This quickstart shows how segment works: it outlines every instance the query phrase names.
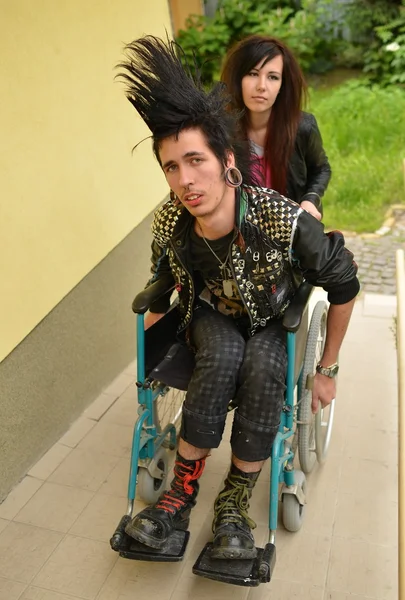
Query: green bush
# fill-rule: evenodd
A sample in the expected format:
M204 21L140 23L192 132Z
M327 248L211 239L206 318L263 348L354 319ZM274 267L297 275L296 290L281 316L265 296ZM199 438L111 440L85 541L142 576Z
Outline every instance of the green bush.
M402 52L385 52L385 46L393 41L403 47L403 30L399 29L398 19L402 19L400 11L401 0L351 0L340 4L333 0L220 0L214 17L191 16L187 21L185 29L180 31L177 38L189 63L195 61L200 68L203 81L209 84L218 77L225 53L235 42L250 34L265 34L280 38L288 44L295 54L305 72L322 73L336 66L364 68L375 75L376 82L384 73L384 82L399 83L404 73Z
M404 3L399 17L384 25L379 26L374 29L376 38L370 48L365 55L365 62L364 71L369 74L371 80L382 85L405 84L405 3Z
M222 0L213 18L192 15L187 21L185 29L178 32L177 40L183 49L188 62L195 61L200 68L203 80L208 84L218 77L223 59L228 49L237 41L251 34L266 34L282 39L293 51L299 60L302 68L307 71L314 65L317 71L324 70L332 65L331 58L339 43L330 37L328 43L321 34L324 28L324 22L321 18L325 8L315 0L302 0L300 10L293 9L294 2L278 2L266 0Z
M380 227L389 204L404 201L402 162L405 155L405 92L397 87L386 88L370 87L358 81L351 80L335 88L311 93L311 108L319 123L325 147L333 172L331 181L325 196L324 205L324 221L327 228L336 228L361 232L372 232Z

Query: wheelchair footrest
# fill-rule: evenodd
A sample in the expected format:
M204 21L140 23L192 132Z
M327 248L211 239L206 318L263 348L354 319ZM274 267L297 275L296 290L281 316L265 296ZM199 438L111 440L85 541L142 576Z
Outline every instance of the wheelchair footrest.
M126 514L121 520L115 532L110 541L110 544L113 550L118 552L122 557L134 560L158 562L177 562L182 560L189 540L190 532L186 531L175 530L163 548L158 550L145 545L138 542L125 533L125 527L131 518Z
M195 563L192 570L194 574L207 578L235 585L251 587L256 587L262 583L269 582L274 570L276 559L276 548L274 544L267 543L265 548L257 548L257 555L255 559L246 560L234 559L223 560L211 558L212 543L207 543Z

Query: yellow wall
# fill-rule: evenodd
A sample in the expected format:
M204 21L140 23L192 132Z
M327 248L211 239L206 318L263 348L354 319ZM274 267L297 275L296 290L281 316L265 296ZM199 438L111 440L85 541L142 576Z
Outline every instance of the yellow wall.
M0 174L0 361L4 358L72 288L162 200L167 190L163 176L151 153L151 141L147 141L131 155L133 145L148 135L148 130L124 96L122 85L113 81L113 67L122 57L122 44L147 33L165 36L165 28L170 32L170 17L166 0L56 0L0 0L1 27L0 46L1 65L0 70Z
M203 6L203 0L169 0L170 8L171 9L172 21L175 35L177 35L179 29L184 29L186 22L187 18L191 15L204 15Z

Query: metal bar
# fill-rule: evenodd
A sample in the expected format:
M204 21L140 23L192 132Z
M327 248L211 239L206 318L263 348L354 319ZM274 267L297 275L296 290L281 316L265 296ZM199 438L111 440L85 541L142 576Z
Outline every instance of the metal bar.
M286 396L286 406L291 410L287 414L286 425L288 429L293 429L293 421L294 391L295 387L294 383L295 365L295 349L296 335L291 332L287 332L287 374L286 381L287 385Z
M398 473L398 565L399 578L398 582L399 590L398 600L405 600L405 512L404 508L405 498L405 270L404 251L399 248L396 253L396 268L397 302L396 343L397 353L398 377Z
M135 498L136 492L136 482L138 466L138 461L140 449L140 445L142 430L143 425L145 421L149 416L149 412L146 408L139 416L134 428L132 445L131 456L131 460L129 477L128 486L128 500L132 502Z
M143 383L145 378L145 346L144 323L144 314L137 314L137 378L138 382Z
M285 443L280 439L282 435L278 432L274 441L272 451L271 471L270 476L270 499L269 522L269 530L275 532L277 528L278 514L278 489L279 481L280 459L281 450Z

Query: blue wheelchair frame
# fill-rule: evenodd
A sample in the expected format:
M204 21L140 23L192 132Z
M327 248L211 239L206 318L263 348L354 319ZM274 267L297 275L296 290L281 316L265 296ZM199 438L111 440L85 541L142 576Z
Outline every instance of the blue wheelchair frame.
M297 383L295 379L296 339L296 332L287 331L287 360L286 393L285 402L281 414L279 429L273 444L271 462L270 493L269 522L269 542L274 544L278 518L279 484L283 483L287 488L295 484L295 480L293 462L295 454L285 442L294 435L294 393L296 385L298 385L298 397L300 397L302 384L301 377L302 365L300 371Z
M269 522L269 542L274 544L278 518L279 484L284 484L284 488L290 488L296 483L293 463L295 455L288 440L294 435L294 391L298 385L298 397L301 397L303 357L308 323L308 302L313 287L304 282L300 287L283 320L283 325L287 332L287 365L285 402L282 409L279 429L273 445L271 461ZM152 460L168 435L171 447L176 446L176 427L170 423L159 433L154 420L154 403L162 390L152 390L150 381L145 375L145 351L144 314L150 304L150 299L142 298L146 290L138 295L134 302L133 309L137 314L137 367L138 405L138 418L134 428L131 456L131 463L128 487L128 504L127 515L131 516L136 493L138 460ZM297 498L301 505L306 501L302 492Z
M131 463L128 487L128 514L132 514L132 509L136 494L136 488L138 464L138 459L153 459L159 449L162 445L165 439L169 436L170 442L170 447L175 448L176 444L176 427L172 424L166 425L162 432L158 433L154 419L154 402L161 393L161 389L152 390L149 380L146 379L145 366L145 347L144 324L144 314L137 313L137 376L138 398L138 418L134 428L131 455Z
M262 548L257 548L257 556L253 561L227 560L210 560L210 543L206 543L192 570L195 574L228 583L246 586L254 586L270 581L276 562L275 540L278 518L278 503L281 496L289 519L293 518L292 532L301 526L302 508L305 503L305 477L298 477L293 465L294 457L294 391L298 386L298 397L301 398L304 359L308 329L308 303L313 287L304 282L297 291L283 318L283 325L287 332L287 357L286 392L279 427L272 449L270 487L269 526L269 542ZM122 517L110 541L111 548L123 557L136 560L175 562L183 559L190 533L186 531L174 531L167 545L160 552L133 540L124 530L132 517L137 485L138 467L146 467L153 480L160 480L163 487L165 474L160 467L159 451L167 437L171 448L175 449L177 432L174 423L169 423L160 432L160 425L156 421L158 396L165 393L169 387L163 383L156 386L152 383L158 381L162 366L171 356L171 335L165 341L168 323L161 321L161 328L151 331L154 342L148 339L148 357L146 351L144 324L144 314L155 300L173 289L173 279L157 281L137 295L133 303L133 310L137 315L137 362L138 418L134 428L128 489L128 505L126 514ZM149 357L149 349L161 346L158 359ZM179 388L185 390L188 379L172 379ZM187 376L192 373L193 363L187 371L183 359L181 364ZM146 366L146 358L159 366L149 371L150 365ZM177 325L169 326L170 333L175 333ZM286 495L294 495L295 501L286 500ZM175 312L168 311L167 317L179 315ZM169 359L169 373L174 373Z

